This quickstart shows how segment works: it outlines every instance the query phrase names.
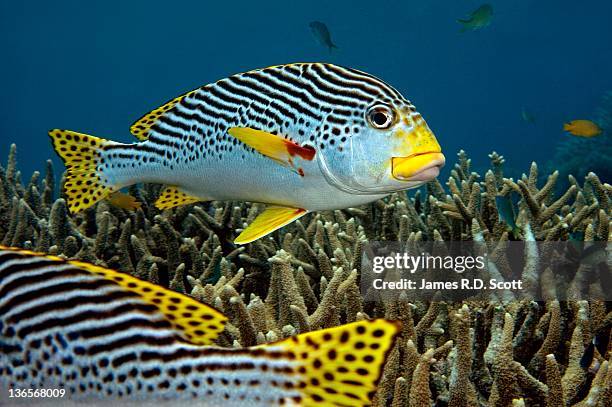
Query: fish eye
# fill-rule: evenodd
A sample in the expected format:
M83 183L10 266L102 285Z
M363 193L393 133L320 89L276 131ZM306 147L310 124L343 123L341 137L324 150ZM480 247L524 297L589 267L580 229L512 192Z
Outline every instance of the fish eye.
M377 129L386 129L390 127L395 121L395 114L393 110L389 107L384 105L377 105L372 107L367 111L366 116L368 121L371 126Z

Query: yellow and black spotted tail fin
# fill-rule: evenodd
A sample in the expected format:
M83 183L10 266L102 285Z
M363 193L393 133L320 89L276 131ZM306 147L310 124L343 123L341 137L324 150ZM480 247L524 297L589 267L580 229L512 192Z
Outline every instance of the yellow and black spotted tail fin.
M283 341L262 346L267 347L280 346L291 354L291 359L297 363L297 374L301 377L297 387L302 393L301 405L358 406L370 405L383 369L387 355L392 347L401 327L399 322L380 319L357 322L333 328L315 331L289 338Z
M65 192L68 199L68 208L73 213L86 209L115 191L112 185L108 185L98 171L102 146L110 141L88 135L66 130L55 129L48 131L55 150L65 163L67 171L65 187Z

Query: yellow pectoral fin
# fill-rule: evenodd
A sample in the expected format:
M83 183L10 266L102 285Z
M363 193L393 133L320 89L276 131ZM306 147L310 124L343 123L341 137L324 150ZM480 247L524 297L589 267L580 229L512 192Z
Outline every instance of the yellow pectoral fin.
M262 213L235 239L234 243L239 244L244 244L249 243L270 233L290 223L306 214L309 211L299 208L295 208L274 206L270 206Z
M161 210L173 208L179 206L193 203L198 202L203 200L200 198L194 197L189 195L184 192L180 191L177 186L168 186L160 195L155 202L155 207Z
M262 154L278 162L282 165L291 167L294 171L303 177L303 171L295 165L294 159L297 157L308 161L312 161L315 155L315 151L313 147L307 146L301 146L280 136L263 131L244 127L233 127L228 130L228 134L238 139L247 145L253 148Z

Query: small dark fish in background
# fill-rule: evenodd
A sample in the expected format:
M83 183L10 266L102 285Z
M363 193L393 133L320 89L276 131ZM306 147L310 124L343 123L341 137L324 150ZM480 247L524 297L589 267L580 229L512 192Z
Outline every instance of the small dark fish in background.
M314 21L308 24L313 34L319 43L324 46L328 48L330 52L334 49L338 49L338 47L332 42L331 35L328 28L324 23L318 21Z
M586 348L582 357L580 361L580 365L582 369L589 371L591 373L595 374L599 366L599 362L594 358L595 350L599 351L600 339L596 334L592 340Z
M515 238L519 238L521 230L516 223L516 213L514 208L514 204L509 194L507 195L500 195L496 196L495 200L499 218L506 224L509 230Z
M475 31L481 29L490 25L492 19L493 13L493 7L489 4L484 4L479 7L470 14L468 18L455 20L462 25L461 32L471 31Z
M523 121L530 124L535 124L536 120L536 119L533 113L528 109L524 106L523 105L521 112L521 116Z

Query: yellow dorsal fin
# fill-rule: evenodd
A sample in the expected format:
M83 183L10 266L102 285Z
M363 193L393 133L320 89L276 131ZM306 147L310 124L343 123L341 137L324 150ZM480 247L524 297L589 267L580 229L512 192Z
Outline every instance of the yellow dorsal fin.
M201 303L190 297L142 280L127 274L79 261L68 261L73 265L113 281L127 290L137 293L146 302L156 306L171 324L176 329L191 343L199 345L211 345L218 336L224 329L227 317L211 307Z
M272 232L294 221L307 213L307 210L301 208L297 208L274 206L269 206L260 214L257 217L234 241L237 244L245 244L251 242Z
M282 165L290 167L297 173L303 176L303 170L297 166L296 159L302 159L308 161L313 161L315 154L315 148L308 146L302 146L292 141L276 135L263 131L245 127L233 127L228 130L228 134L238 139L247 145L253 148L260 153L272 159Z
M68 263L83 271L91 273L113 282L127 291L135 293L143 301L157 308L159 312L185 340L197 345L212 345L214 341L224 329L227 317L213 308L190 297L142 280L127 274L80 261L69 261L57 257L16 248L0 246L0 250L8 250L19 253L25 256L39 256L60 263Z
M363 406L370 405L384 366L386 356L392 347L401 327L399 322L380 319L365 320L337 327L306 333L278 342L259 346L271 352L277 346L288 352L291 359L297 362L297 373L300 377L297 387L302 394L302 398L297 404L307 406L314 405L337 406Z
M160 195L155 202L155 207L161 210L173 208L179 206L193 203L198 202L203 200L200 198L194 197L189 195L184 192L180 191L177 186L168 186Z
M198 89L186 93L171 100L159 107L142 116L142 117L132 124L130 128L130 133L140 140L143 141L147 139L150 128L153 126L160 116L174 108L182 99L195 93Z
M113 281L127 290L137 293L146 302L156 306L159 310L169 321L175 329L181 332L188 341L198 345L210 345L224 329L227 318L218 311L187 296L139 279L130 275L79 261L68 261L73 265Z

